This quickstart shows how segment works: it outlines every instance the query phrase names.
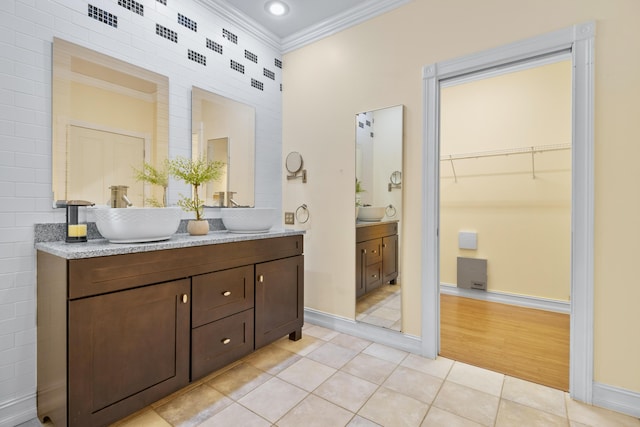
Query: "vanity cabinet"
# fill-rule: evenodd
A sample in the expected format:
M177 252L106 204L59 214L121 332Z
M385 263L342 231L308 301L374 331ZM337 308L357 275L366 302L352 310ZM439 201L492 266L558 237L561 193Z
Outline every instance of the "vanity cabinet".
M38 417L61 426L105 426L132 413L285 335L294 340L300 339L303 322L303 252L301 235L288 236L79 259L67 259L39 250L37 254L38 292L38 386Z
M370 223L358 225L356 229L356 269L355 286L356 298L361 296L379 287L385 283L395 283L398 275L398 222L387 222L385 223Z

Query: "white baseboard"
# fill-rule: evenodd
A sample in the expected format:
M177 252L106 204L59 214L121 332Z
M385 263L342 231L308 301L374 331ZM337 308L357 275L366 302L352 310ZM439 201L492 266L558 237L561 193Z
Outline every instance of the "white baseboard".
M37 417L36 400L36 396L35 393L0 403L0 427L12 427L36 418Z
M485 291L470 289L458 288L456 285L447 283L440 283L440 293L442 294L458 296L519 306L568 314L570 314L571 304L570 302L523 295L518 295L493 291Z
M640 393L595 382L593 384L593 403L594 405L640 418Z
M305 322L327 328L391 347L417 354L421 354L421 339L417 337L388 329L360 322L308 308L304 308L304 315Z

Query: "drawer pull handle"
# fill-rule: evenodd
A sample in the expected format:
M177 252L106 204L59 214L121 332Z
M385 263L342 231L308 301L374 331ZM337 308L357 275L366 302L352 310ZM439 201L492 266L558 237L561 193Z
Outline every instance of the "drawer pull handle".
M187 294L183 294L181 298L183 304L186 304L188 301L188 296Z
M264 281L264 275L260 274L258 277L258 282L263 283Z
M382 248L386 248L387 246L388 245L384 244L383 243Z
M222 344L226 345L230 343L231 341L231 339L230 338L226 338L222 340L221 339Z
M225 297L227 297L231 295L231 292L230 291L226 291L221 294Z
M377 253L377 250L373 250L372 253L375 254Z
M372 277L373 278L377 278L377 274L373 274Z
M364 254L368 253L367 252L366 249L363 249L362 252Z

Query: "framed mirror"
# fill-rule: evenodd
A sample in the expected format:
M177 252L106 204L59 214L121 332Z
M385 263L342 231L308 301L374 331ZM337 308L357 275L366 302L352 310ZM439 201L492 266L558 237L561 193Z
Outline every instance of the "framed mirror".
M403 141L403 105L363 112L356 115L356 275L355 279L356 305L356 320L400 332L402 323L400 253L401 242Z
M231 199L240 206L253 206L255 197L254 193L255 135L255 109L251 106L196 87L192 87L192 151L193 155L205 156L209 160L226 163L221 180L208 183L202 186L203 196L207 207L223 207L231 205Z
M58 38L54 38L53 47L52 102L52 188L54 200L89 200L99 205L109 204L111 187L122 186L127 188L129 200L136 206L143 206L150 203L163 203L164 188L135 181L135 169L140 170L145 163L160 169L168 155L168 78L163 76Z

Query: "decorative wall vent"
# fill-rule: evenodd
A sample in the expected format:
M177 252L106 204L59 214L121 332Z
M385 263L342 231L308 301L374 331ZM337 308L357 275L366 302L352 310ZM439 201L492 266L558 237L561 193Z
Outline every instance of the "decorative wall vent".
M265 68L263 70L263 75L266 77L272 79L270 80L275 80L275 73L272 71Z
M117 20L118 20L117 16L110 13L106 11L89 4L88 7L88 16L99 21L115 28L117 28Z
M230 68L243 74L244 74L245 70L245 66L232 59L230 62Z
M358 122L358 126L361 128L364 128L364 123L362 122Z
M197 32L197 23L194 21L179 13L178 14L178 23L190 29L195 32Z
M367 120L366 121L366 126L370 127L371 125L371 121Z
M282 92L283 87L281 83L279 86L280 86L280 92Z
M166 6L167 4L167 0L155 0L158 2Z
M223 37L224 38L235 44L238 44L238 36L232 33L226 29L222 29Z
M274 63L276 67L282 69L282 61L279 59L275 58Z
M178 41L178 37L177 32L174 31L163 26L159 24L156 24L156 34L167 39L173 41L171 42L177 43Z
M188 59L192 60L193 61L206 66L206 56L194 51L190 49L188 51Z
M212 40L207 38L206 43L206 47L220 54L223 54L223 46Z
M118 0L118 4L123 7L129 10L142 16L144 16L144 5L134 0Z
M258 89L262 91L264 90L264 84L261 82L253 78L251 80L251 86Z
M246 59L247 59L255 63L258 63L258 56L255 54L245 49L245 53L244 54Z

